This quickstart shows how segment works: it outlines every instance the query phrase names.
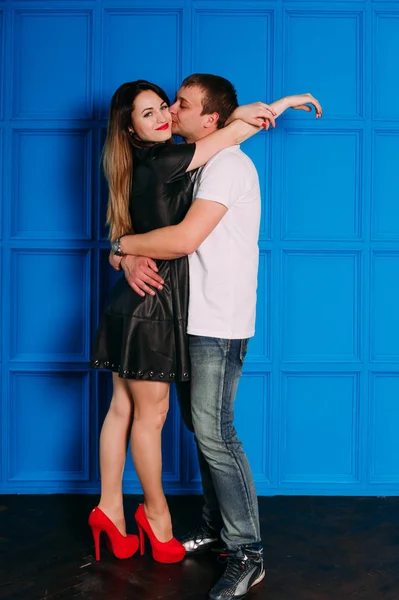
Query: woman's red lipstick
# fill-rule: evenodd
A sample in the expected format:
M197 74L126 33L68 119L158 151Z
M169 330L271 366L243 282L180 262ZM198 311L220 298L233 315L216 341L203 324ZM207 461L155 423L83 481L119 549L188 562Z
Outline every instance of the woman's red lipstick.
M165 123L165 124L157 128L156 130L165 130L169 128L169 124L167 123Z

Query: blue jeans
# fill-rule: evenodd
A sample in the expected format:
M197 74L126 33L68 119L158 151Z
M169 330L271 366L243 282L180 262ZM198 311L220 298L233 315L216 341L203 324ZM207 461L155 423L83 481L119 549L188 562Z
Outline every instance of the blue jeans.
M205 503L203 511L203 518L208 525L220 532L222 539L228 548L234 550L241 546L260 542L260 533L257 497L254 483L248 460L234 428L234 405L238 383L247 350L248 340L234 340L194 336L189 335L191 370L190 399L179 392L179 396L184 422L195 434Z

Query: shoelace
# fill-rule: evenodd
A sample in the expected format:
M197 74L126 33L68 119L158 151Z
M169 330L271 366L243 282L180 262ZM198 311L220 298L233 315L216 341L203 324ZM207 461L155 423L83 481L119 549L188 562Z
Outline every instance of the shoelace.
M229 582L234 583L239 575L240 576L242 572L245 568L246 558L238 558L235 552L227 553L220 554L218 558L220 562L227 562L226 569L223 578Z

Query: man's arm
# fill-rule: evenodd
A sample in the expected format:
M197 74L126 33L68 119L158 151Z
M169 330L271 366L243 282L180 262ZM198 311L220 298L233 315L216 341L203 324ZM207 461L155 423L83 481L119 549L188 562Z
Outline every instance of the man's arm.
M136 255L149 256L155 259L164 259L169 260L192 254L210 234L216 227L228 210L222 203L196 198L183 221L177 225L162 228L143 234L125 236L120 239L120 246L123 253Z

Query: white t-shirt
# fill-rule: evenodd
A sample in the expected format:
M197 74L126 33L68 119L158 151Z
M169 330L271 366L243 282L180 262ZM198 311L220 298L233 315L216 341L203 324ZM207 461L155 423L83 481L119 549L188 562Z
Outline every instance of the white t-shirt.
M192 335L230 339L245 339L253 336L255 328L257 276L259 256L258 242L261 206L259 180L255 166L248 156L241 151L238 145L223 150L214 156L197 174L192 197L220 203L227 207L228 211L213 231L195 252L189 256L190 290L188 325L188 333Z

